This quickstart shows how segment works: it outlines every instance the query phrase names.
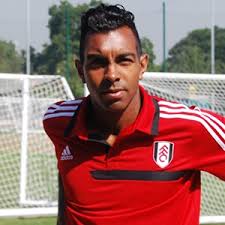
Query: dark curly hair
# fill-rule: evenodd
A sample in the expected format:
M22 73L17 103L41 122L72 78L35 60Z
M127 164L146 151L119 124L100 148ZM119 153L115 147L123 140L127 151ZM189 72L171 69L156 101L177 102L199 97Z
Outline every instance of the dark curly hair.
M84 55L85 41L87 35L91 33L95 33L106 32L113 30L114 30L123 26L128 26L133 32L136 38L137 42L137 52L140 56L142 53L141 48L141 44L138 32L137 31L134 21L134 15L130 12L125 10L125 9L122 5L116 4L117 5L112 5L100 4L99 6L90 9L81 16L81 25L80 48L80 59L83 64L84 59Z

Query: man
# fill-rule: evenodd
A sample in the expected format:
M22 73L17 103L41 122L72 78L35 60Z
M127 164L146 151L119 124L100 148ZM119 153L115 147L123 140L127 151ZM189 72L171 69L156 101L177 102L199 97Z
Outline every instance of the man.
M224 123L225 119L221 116L194 108L189 108L184 105L170 102L151 96L138 84L147 67L148 56L142 53L140 41L134 22L134 15L119 5L101 5L86 12L81 19L80 60L75 62L82 80L87 83L90 94L87 98L58 102L49 108L44 117L44 128L54 144L58 161L58 167L63 189L60 196L60 220L65 220L60 224L69 225L180 225L199 225L200 191L200 171L202 170L212 173L225 181L225 127Z

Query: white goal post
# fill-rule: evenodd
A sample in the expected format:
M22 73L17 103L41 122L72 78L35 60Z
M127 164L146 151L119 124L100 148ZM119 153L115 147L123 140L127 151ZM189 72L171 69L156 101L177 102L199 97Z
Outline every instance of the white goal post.
M48 216L57 214L57 209L58 187L56 161L52 143L44 132L42 126L42 117L48 106L54 102L66 99L72 99L74 97L65 79L62 76L36 75L31 76L18 74L0 74L0 172L0 217L17 216ZM150 93L170 100L183 102L188 105L196 105L202 108L206 108L211 109L225 116L225 75L189 74L163 73L145 73L143 81L141 82ZM225 223L225 183L216 178L211 175L204 173L202 177L202 187L203 191L201 211L201 223Z
M225 75L205 74L195 74L173 73L145 73L144 78L141 83L151 94L173 101L178 101L183 103L187 105L195 105L201 108L206 108L212 110L221 114L225 116ZM206 173L202 173L202 193L201 216L200 221L202 224L209 223L225 223L225 183L217 178L211 175Z
M4 74L0 74L0 144L0 200L0 217L13 216L25 216L56 215L57 211L58 187L56 161L53 146L49 139L44 132L42 125L42 118L49 105L54 102L66 99L73 99L74 97L65 79L61 76L39 75Z

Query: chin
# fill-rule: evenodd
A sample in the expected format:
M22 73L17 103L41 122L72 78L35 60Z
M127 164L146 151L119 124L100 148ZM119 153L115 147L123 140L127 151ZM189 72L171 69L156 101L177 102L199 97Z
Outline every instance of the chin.
M118 113L122 112L127 108L126 105L126 104L119 102L115 102L115 103L104 105L104 110L110 112Z

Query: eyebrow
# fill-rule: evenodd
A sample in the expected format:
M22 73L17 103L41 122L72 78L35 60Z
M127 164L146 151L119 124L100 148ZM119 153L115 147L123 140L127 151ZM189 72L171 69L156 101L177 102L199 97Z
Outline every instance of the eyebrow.
M101 59L107 58L105 56L98 54L91 53L87 55L87 59L89 60L98 58ZM130 52L126 53L122 53L117 56L116 57L116 58L127 57L131 57L136 58L136 54L132 53L128 53Z
M121 58L122 57L129 57L136 58L136 54L132 53L121 53L123 54L119 54L117 57Z
M97 58L101 58L99 59L104 58L105 58L105 57L99 54L88 54L87 57L88 61L89 60Z

